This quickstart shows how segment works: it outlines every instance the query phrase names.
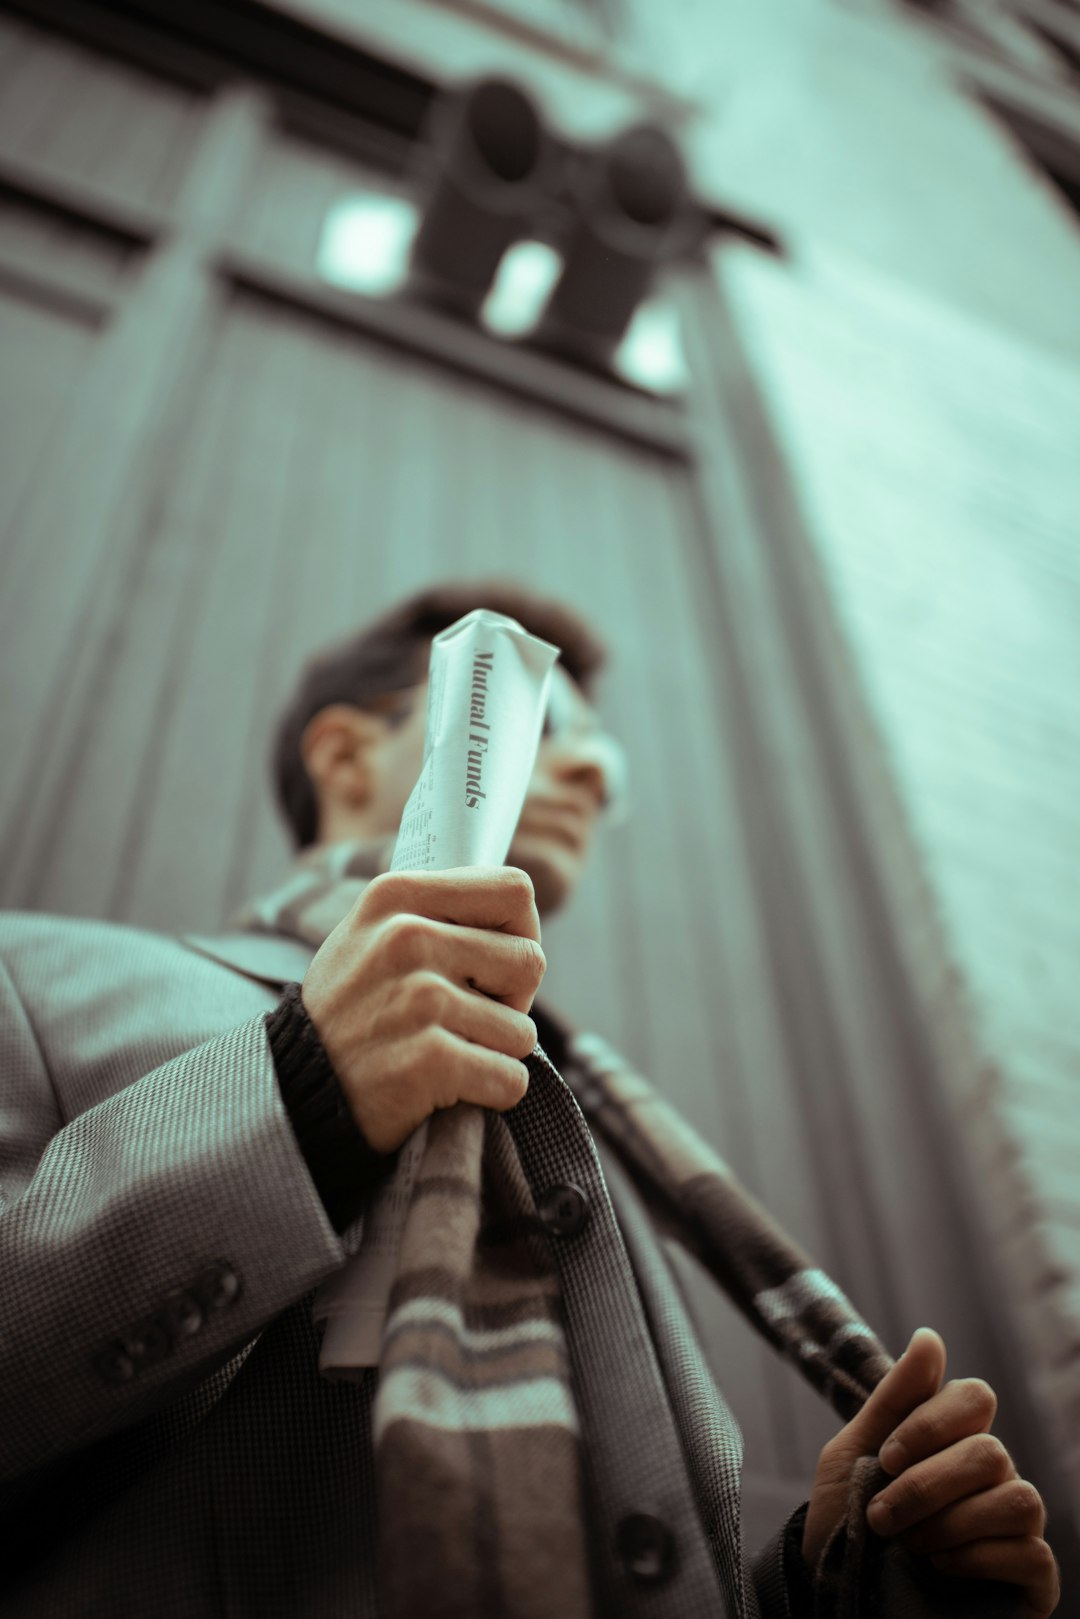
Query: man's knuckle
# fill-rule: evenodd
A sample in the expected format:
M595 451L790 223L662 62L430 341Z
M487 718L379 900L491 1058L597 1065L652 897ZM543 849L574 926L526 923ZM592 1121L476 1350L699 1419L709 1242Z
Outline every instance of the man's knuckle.
M1057 1561L1052 1549L1047 1541L1040 1537L1033 1537L1029 1549L1029 1559L1034 1574L1041 1580L1057 1580Z
M834 1481L838 1478L846 1478L852 1464L851 1440L845 1437L844 1432L840 1432L825 1443L820 1452L817 1472L819 1480L827 1475L829 1481Z
M898 1432L905 1448L910 1455L915 1457L933 1454L940 1446L939 1426L932 1415L924 1411L917 1411L908 1417Z
M400 1048L398 1055L398 1064L399 1084L410 1089L415 1089L420 1081L428 1057L425 1037L412 1038Z
M405 1066L406 1075L413 1084L421 1079L425 1073L435 1067L443 1054L441 1049L440 1040L444 1031L436 1025L429 1025L418 1032L410 1039L407 1049L408 1054Z
M973 1417L984 1422L991 1422L996 1413L998 1401L995 1391L983 1378L968 1378L949 1383L948 1388L954 1391L965 1411Z
M445 1066L452 1064L456 1057L457 1041L447 1029L435 1024L425 1031L422 1041L425 1051L426 1057Z
M1010 1517L1014 1519L1030 1533L1039 1534L1044 1526L1045 1511L1041 1495L1035 1486L1027 1480L1019 1479L1008 1485L1007 1505Z
M499 1110L508 1110L516 1105L521 1099L527 1087L528 1075L521 1062L508 1058L500 1067L498 1074L494 1078L493 1088L495 1093L493 1105Z
M364 895L369 898L373 896L386 897L393 893L400 881L399 873L383 872L377 874L369 881L364 890Z
M975 1467L979 1474L995 1482L1005 1480L1012 1472L1012 1462L1008 1451L1000 1439L994 1434L979 1434L970 1440L970 1453Z
M532 988L538 987L546 972L546 958L541 946L536 941L526 938L520 938L518 942L518 963L525 982Z
M502 880L509 897L523 906L531 906L535 901L535 891L533 881L527 872L517 867L505 867Z
M376 910L382 913L405 909L408 884L403 874L394 872L378 873L370 881L364 890L359 903L368 909Z
M392 968L402 969L419 964L427 959L431 925L423 918L410 913L399 912L387 918L380 932L380 947Z
M421 1042L418 1072L429 1091L433 1106L446 1107L451 1105L459 1098L462 1056L458 1043L447 1030L437 1027L427 1030Z
M897 1492L895 1497L900 1515L907 1520L919 1520L929 1512L936 1502L936 1493L933 1479L929 1473L911 1469L904 1477L903 1489Z
M852 1462L850 1452L829 1452L827 1445L820 1453L815 1478L815 1489L829 1494L835 1491L845 1492L851 1472Z
M431 970L420 970L413 974L408 983L408 997L410 1012L417 1021L423 1023L440 1023L445 1016L449 998L449 987L444 979Z

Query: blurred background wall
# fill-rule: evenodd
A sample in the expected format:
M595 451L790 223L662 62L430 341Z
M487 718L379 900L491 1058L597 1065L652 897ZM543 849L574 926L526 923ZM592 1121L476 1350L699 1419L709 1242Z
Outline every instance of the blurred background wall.
M277 6L227 0L32 0L0 10L0 501L3 902L176 931L211 928L288 865L263 769L270 723L304 656L410 590L436 579L508 574L566 598L593 617L614 651L602 707L632 754L636 815L606 841L574 907L547 930L549 1000L612 1040L661 1081L898 1349L923 1321L945 1333L954 1374L986 1375L1002 1394L1002 1434L1051 1503L1058 1554L1076 1570L1080 1488L1080 858L1080 9L1073 0L666 0L299 0ZM357 220L423 215L433 152L428 118L440 88L494 72L528 87L567 171L642 119L674 135L690 172L696 230L653 290L669 364L660 381L512 335L334 255ZM688 1274L719 1374L746 1433L749 1538L801 1499L830 1418ZM559 210L529 233L560 246Z

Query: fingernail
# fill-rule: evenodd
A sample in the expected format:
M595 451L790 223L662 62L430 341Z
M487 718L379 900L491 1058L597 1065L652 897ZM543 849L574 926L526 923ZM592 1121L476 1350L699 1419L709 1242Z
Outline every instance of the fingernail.
M877 1497L872 1500L867 1509L867 1519L872 1529L879 1534L886 1534L891 1527L893 1515L891 1505L881 1497Z
M908 1461L907 1454L903 1445L895 1438L890 1438L883 1446L879 1453L879 1462L884 1469L891 1474L896 1475L903 1471Z

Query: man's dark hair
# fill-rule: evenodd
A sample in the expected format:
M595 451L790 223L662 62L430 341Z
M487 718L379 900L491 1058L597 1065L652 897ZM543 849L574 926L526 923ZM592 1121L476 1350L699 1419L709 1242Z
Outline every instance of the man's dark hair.
M277 800L298 849L310 846L318 837L318 802L301 754L301 740L307 724L322 708L341 702L368 709L388 695L420 684L427 678L430 643L434 636L474 609L485 608L516 618L525 629L561 648L561 665L587 696L607 654L601 640L573 610L511 581L489 580L431 587L408 598L353 635L312 658L303 669L293 695L278 722L271 761Z

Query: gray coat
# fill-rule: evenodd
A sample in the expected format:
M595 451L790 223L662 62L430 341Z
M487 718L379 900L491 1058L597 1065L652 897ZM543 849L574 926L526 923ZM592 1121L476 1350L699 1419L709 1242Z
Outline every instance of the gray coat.
M359 1245L359 1224L339 1237L328 1222L280 1098L263 1020L284 983L304 976L311 949L292 940L247 934L187 943L109 924L31 916L0 918L0 1277L1 1488L7 1537L0 1565L0 1615L315 1616L376 1616L370 1417L373 1380L333 1384L319 1376L310 1292ZM715 1571L710 1613L787 1616L779 1537L748 1569L739 1542L739 1431L706 1371L660 1246L629 1183L610 1165L608 1179L664 1379L692 1494L687 1505ZM604 1425L617 1445L650 1451L627 1397L614 1388ZM663 1590L643 1587L633 1598L633 1614L683 1617L677 1574Z

